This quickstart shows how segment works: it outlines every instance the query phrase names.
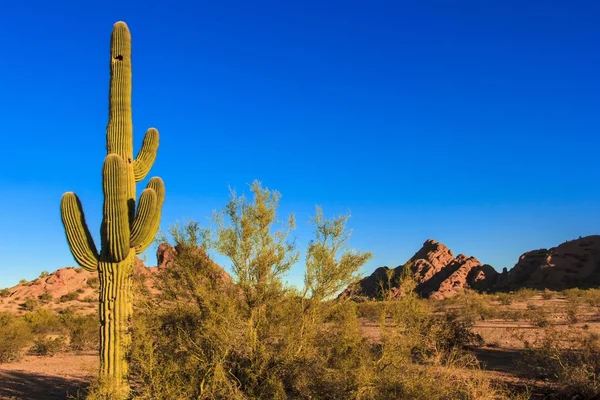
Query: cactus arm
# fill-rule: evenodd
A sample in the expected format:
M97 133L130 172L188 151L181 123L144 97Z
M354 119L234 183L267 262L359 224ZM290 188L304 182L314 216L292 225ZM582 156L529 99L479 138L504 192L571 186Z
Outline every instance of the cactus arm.
M148 226L144 228L146 233L135 246L136 255L142 253L152 242L158 230L162 213L162 207L164 202L165 192L164 182L158 177L153 177L148 183L147 188L152 189L156 194L156 200L155 210L153 214L153 218L148 221Z
M129 222L129 212L131 199L127 197L127 168L126 164L118 154L109 154L105 159L103 170L104 212L102 227L102 249L101 260L111 262L119 262L125 259L129 252L130 227Z
M135 181L139 182L144 179L150 170L155 160L159 143L159 132L154 128L147 129L142 146L133 164Z
M151 188L146 188L141 195L136 216L132 225L131 230L130 247L136 247L140 244L146 242L148 236L154 236L154 233L150 232L150 230L153 225L153 220L155 217L157 201L157 196L155 191Z
M80 266L89 271L96 271L98 267L98 262L99 258L97 250L85 221L85 217L80 200L73 192L68 192L63 195L61 202L61 215L67 238L72 255Z

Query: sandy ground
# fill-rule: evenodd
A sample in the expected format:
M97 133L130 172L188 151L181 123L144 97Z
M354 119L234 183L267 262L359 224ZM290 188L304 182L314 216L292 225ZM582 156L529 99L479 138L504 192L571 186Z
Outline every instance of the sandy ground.
M50 357L26 356L21 361L5 364L0 364L0 400L12 399L27 400L52 400L76 398L78 393L87 386L95 374L98 363L98 352L92 352L70 353L60 354Z

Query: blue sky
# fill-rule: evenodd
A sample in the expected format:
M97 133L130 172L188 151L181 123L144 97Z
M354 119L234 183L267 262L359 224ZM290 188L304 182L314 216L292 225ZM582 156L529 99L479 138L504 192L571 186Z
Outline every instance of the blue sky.
M167 190L162 229L188 217L205 224L212 211L226 205L230 186L242 193L255 178L282 193L281 216L294 212L298 221L297 244L302 251L312 236L308 220L319 203L328 217L350 211L351 246L375 253L363 272L369 273L379 265L396 266L406 261L428 237L444 242L455 252L473 255L499 269L512 266L523 252L600 232L600 156L600 51L600 3L593 1L353 1L161 2L93 1L87 2L4 0L0 20L0 35L3 40L0 99L3 150L0 159L0 288L38 276L40 272L74 264L60 223L59 204L62 193L75 190L82 200L92 232L98 237L102 200L100 170L105 153L110 35L113 23L124 19L132 31L134 141L138 150L145 130L154 125L161 133L160 153L150 174L163 177ZM290 283L301 283L303 267L301 262L288 274ZM146 253L149 266L155 263L153 248Z

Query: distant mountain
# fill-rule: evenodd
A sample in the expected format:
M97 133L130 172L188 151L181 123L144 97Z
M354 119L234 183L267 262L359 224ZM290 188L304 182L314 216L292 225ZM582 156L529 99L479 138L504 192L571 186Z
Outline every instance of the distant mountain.
M538 289L562 290L570 288L585 288L600 287L600 235L592 235L563 243L556 247L530 251L521 255L517 263L496 285L496 290L514 290L524 287Z
M499 273L490 265L482 264L474 257L468 257L462 254L455 257L452 251L443 244L434 240L427 240L419 251L404 264L392 269L381 267L341 293L340 297L379 299L385 290L393 297L401 296L405 289L399 283L399 277L404 273L408 273L413 279L415 286L414 291L423 297L440 299L454 296L466 288L482 292L510 291L525 288L560 290L577 287L581 288L600 287L600 236L596 235L566 242L554 248L535 250L523 254L512 270Z
M462 254L455 257L452 251L442 243L430 239L425 242L420 250L404 264L391 270L387 267L379 267L374 273L348 288L339 297L364 297L374 299L380 298L383 290L389 290L393 298L402 295L404 289L399 286L399 278L406 268L410 268L408 272L413 279L416 285L414 289L420 296L440 299L454 296L464 288L470 287L479 290L488 290L494 286L500 274L490 266L482 264L474 257L468 257ZM388 280L388 273L391 279Z
M30 281L25 281L5 291L7 295L0 297L0 311L18 312L24 310L22 305L26 299L37 299L52 309L60 309L69 306L81 313L96 312L98 307L98 274L74 267L64 267L49 274ZM138 257L135 263L135 270L144 276L149 277L156 271L157 267L146 267ZM147 280L149 287L153 286L151 281Z

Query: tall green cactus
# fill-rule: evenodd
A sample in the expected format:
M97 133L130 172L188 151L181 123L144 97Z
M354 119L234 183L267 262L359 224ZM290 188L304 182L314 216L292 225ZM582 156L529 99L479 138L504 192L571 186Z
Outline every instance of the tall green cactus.
M151 179L142 193L136 211L136 183L145 178L155 159L159 140L158 131L152 127L147 131L140 151L134 160L133 155L133 131L131 105L131 39L129 30L125 22L117 22L113 28L111 39L109 118L107 129L107 153L102 170L104 200L101 230L101 250L99 254L89 232L81 204L77 196L72 192L64 193L61 203L62 219L70 249L75 259L83 269L98 272L100 283L99 305L100 331L100 353L101 377L109 379L119 390L126 392L128 387L126 380L128 365L126 354L130 343L129 324L133 309L131 275L136 255L144 251L153 240L159 225L165 191L163 182L158 176Z

